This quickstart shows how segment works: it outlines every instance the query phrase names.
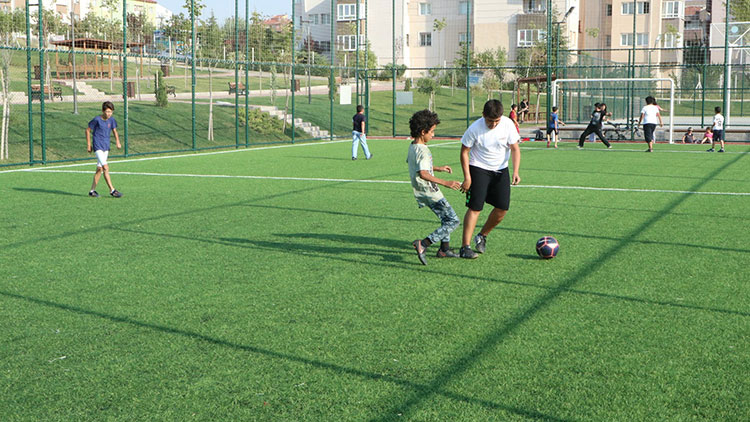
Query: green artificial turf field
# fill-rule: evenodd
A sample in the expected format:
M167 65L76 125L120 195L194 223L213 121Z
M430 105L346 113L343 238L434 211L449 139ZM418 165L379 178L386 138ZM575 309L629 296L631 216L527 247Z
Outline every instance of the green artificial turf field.
M532 142L522 144L521 185L513 188L511 208L505 220L488 238L488 251L476 260L434 259L435 246L428 251L428 266L420 265L410 243L439 226L432 211L417 208L409 185L406 162L407 140L369 140L374 159L351 161L349 141L276 146L169 157L148 157L111 163L113 180L123 199L86 197L94 167L91 163L0 171L0 339L0 407L3 421L221 421L746 421L750 419L750 278L749 274L750 146L729 145L727 154L708 154L700 146L659 144L651 155L642 144L616 144L611 151L590 143L582 152L565 143L557 151ZM434 165L451 165L456 172L450 178L461 181L458 140L433 140ZM562 243L558 257L546 262L535 257L534 242L543 235L553 235ZM462 194L442 189L461 217L464 212ZM453 247L459 247L461 227L453 234Z

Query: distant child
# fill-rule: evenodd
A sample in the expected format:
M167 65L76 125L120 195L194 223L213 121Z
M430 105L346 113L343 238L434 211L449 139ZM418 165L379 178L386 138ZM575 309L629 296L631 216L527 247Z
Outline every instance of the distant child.
M724 147L724 118L721 112L721 107L716 106L715 109L715 114L712 128L713 136L712 140L711 147L707 152L715 152L714 146L717 141L719 141L721 145L721 148L718 152L722 153L725 152Z
M687 144L685 143L691 144L695 142L693 131L691 127L689 127L686 132L682 138L682 144Z
M113 187L110 176L107 160L110 149L110 132L114 133L117 149L121 148L118 134L116 130L117 124L115 120L112 116L114 109L113 103L107 101L102 104L102 115L94 117L89 123L86 130L87 150L89 153L94 152L97 158L97 168L93 180L89 196L94 197L100 197L95 189L102 173L110 190L110 195L118 199L122 194ZM93 147L92 144L92 132L93 134Z
M559 120L558 113L558 107L552 107L552 113L550 114L550 118L547 130L547 148L551 147L550 146L551 137L554 138L554 148L558 148L559 130L559 124L565 125L565 123Z
M441 226L424 239L420 240L414 240L412 244L421 263L426 266L425 250L432 244L440 241L440 247L436 256L440 258L455 258L459 256L449 248L450 233L457 228L460 222L454 210L444 197L437 185L441 185L458 191L461 187L461 183L457 181L448 181L434 177L433 171L452 173L451 166L433 167L432 155L426 144L434 137L434 129L440 122L437 114L427 110L422 110L414 114L409 121L411 135L414 140L409 147L407 161L414 195L420 208L426 206L430 208L441 221Z
M366 159L370 160L372 157L367 144L365 129L366 118L364 115L364 108L361 104L356 107L357 112L353 117L353 130L352 134L353 138L352 145L352 160L357 160L358 144L362 146Z
M713 135L712 128L710 127L706 127L704 134L704 136L700 142L699 141L700 144L711 143L713 142Z
M605 145L607 148L611 148L611 146L604 136L601 131L600 125L602 120L602 115L601 104L595 103L590 122L584 131L579 138L579 142L578 149L583 149L584 143L586 138L591 134L596 134Z
M515 103L511 105L511 110L509 114L509 117L513 122L519 134L520 134L520 128L518 120L518 107Z
M663 127L663 123L660 111L660 107L657 105L656 100L653 96L648 96L645 98L646 104L642 109L638 122L639 126L643 121L644 139L648 146L647 152L652 152L655 139L654 135L656 128L656 124L658 123L660 127Z

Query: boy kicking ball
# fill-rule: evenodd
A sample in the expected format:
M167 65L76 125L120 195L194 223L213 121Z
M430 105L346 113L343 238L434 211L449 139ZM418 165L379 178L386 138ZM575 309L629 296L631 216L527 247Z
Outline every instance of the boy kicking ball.
M123 195L113 187L110 176L107 160L110 147L110 132L114 132L117 149L121 148L118 134L116 130L117 124L114 118L112 117L114 106L111 102L107 101L102 104L102 115L97 116L90 121L86 130L87 150L89 153L94 152L97 158L97 168L89 194L92 197L100 197L95 190L102 173L110 190L110 195L117 199ZM93 135L93 147L92 144L92 133Z
M452 173L451 166L433 167L432 156L427 144L434 136L435 127L440 123L437 114L427 110L422 110L414 114L409 121L411 135L414 140L410 145L407 160L413 192L420 208L426 206L430 208L441 221L441 226L425 238L421 240L417 239L412 244L416 251L419 261L426 266L425 250L432 244L440 241L440 247L437 253L437 258L455 258L459 256L449 248L450 234L460 223L456 213L441 192L437 185L441 185L458 191L462 185L457 181L448 181L434 177L433 171Z

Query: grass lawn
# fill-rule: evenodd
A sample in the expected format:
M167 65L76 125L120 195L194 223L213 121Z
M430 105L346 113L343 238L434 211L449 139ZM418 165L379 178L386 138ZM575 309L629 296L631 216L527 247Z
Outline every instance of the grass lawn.
M476 260L434 259L435 247L428 249L428 266L420 265L410 243L438 227L434 213L417 207L408 182L405 140L370 140L375 159L350 161L348 142L287 145L219 153L111 163L112 179L124 198L86 197L94 166L38 167L31 171L0 172L0 242L4 264L0 266L0 369L4 382L0 403L5 421L138 420L443 421L747 421L750 362L750 284L747 272L750 201L750 147L740 145L724 154L708 154L693 146L660 145L652 155L624 143L606 151L598 143L578 152L570 143L556 150L523 143L521 185L512 189L511 210L488 239L488 250ZM460 173L441 176L461 181L457 140L432 143L435 165L449 164ZM535 257L534 242L543 235L555 235L562 245L558 257L546 262ZM460 216L464 213L462 194L442 189ZM459 247L460 229L453 234L452 246Z

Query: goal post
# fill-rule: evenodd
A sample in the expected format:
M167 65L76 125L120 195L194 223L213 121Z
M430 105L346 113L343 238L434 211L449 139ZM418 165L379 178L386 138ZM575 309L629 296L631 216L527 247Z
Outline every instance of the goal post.
M598 82L610 82L614 83L633 82L668 82L670 89L669 122L669 133L668 138L670 144L674 143L674 132L675 92L675 81L671 78L629 78L625 79L621 78L592 78L588 79L559 79L553 80L551 85L552 91L552 106L558 106L558 88L561 83Z

